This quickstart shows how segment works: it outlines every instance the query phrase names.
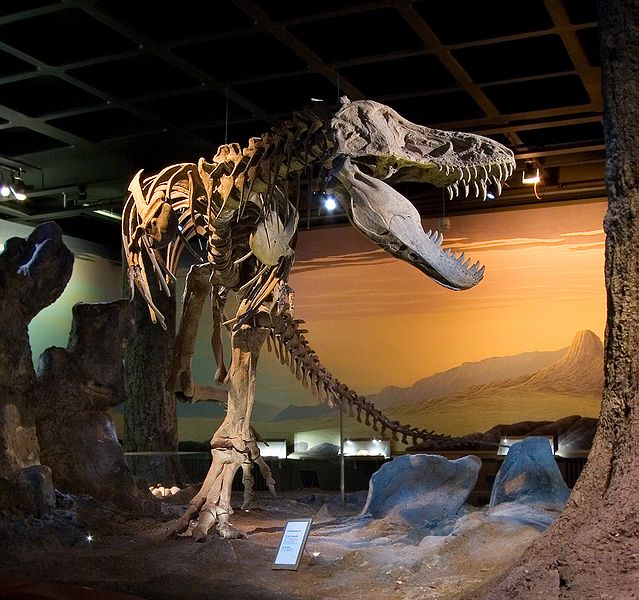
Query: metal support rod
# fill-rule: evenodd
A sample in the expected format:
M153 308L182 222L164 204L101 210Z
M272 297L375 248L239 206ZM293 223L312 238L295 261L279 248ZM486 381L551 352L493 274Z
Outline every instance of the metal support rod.
M340 491L341 503L345 505L345 466L344 449L343 426L343 418L342 407L340 404L339 411L339 425L340 447Z

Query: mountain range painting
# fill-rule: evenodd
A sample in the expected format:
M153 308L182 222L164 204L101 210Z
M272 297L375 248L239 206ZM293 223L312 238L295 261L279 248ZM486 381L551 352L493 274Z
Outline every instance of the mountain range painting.
M603 272L604 234L602 226L606 202L566 203L453 217L443 245L465 253L486 266L484 281L470 291L454 292L442 288L416 270L379 250L349 226L300 232L291 283L296 295L295 317L306 321L307 338L328 370L395 420L455 436L486 430L500 423L555 420L572 415L598 417L603 383L603 334L606 310ZM307 445L338 442L338 412L318 402L275 357L264 350L257 368L257 398L252 422L265 439L281 439ZM210 403L180 406L180 440L206 441L222 419L223 407ZM210 323L202 322L192 372L199 383L210 383L215 368L208 342ZM354 438L375 438L375 432L351 418L344 417L344 435ZM424 220L424 229L438 229L438 220Z

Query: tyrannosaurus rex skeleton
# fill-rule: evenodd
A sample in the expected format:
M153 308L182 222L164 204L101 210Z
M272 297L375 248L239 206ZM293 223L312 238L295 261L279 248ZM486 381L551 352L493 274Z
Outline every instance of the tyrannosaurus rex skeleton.
M302 175L307 178L310 195L318 182L327 184L338 199L354 226L381 248L411 264L443 286L455 290L469 289L481 280L484 268L441 248L443 236L437 232L424 232L417 209L389 184L405 181L426 182L446 189L450 198L471 193L485 199L488 185L500 193L502 182L511 174L516 164L511 151L494 141L477 135L436 130L412 124L385 105L370 101L343 101L335 113L322 104L303 110L259 138L251 138L246 149L236 144L221 145L212 161L172 165L141 182L141 170L131 182L123 214L123 239L131 285L138 288L148 303L152 319L165 323L153 300L146 271L152 269L160 285L168 295L182 251L189 250L198 259L187 275L173 365L167 388L192 399L200 392L192 380L190 366L198 323L206 296L211 295L213 310L212 345L218 367L214 380L228 384L226 417L211 439L213 461L204 485L174 529L184 531L192 517L199 515L193 538L202 541L214 523L222 537L242 535L229 524L231 487L236 470L242 466L251 496L250 463L259 463L272 490L274 484L266 463L260 457L250 419L254 401L256 364L264 341L293 372L320 400L365 420L383 434L388 431L403 442L445 441L446 437L392 421L325 370L290 313L291 291L286 282L293 262ZM221 335L223 325L231 330L231 359L228 373L224 363ZM228 291L236 293L240 305L232 319L223 317ZM199 256L191 242L205 239L207 256Z

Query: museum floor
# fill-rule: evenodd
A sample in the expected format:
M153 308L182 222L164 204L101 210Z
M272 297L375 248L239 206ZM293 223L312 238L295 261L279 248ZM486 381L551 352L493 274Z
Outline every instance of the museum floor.
M349 599L389 597L399 599L460 598L505 569L538 534L538 528L520 523L496 524L483 519L481 509L471 509L451 535L417 537L405 528L383 519L362 523L355 518L364 504L366 493L348 494L343 506L338 494L306 489L302 492L285 492L274 498L259 492L255 505L248 513L237 509L232 522L248 534L248 540L223 540L211 534L205 544L196 544L187 536L166 540L164 523L157 517L133 517L106 505L101 505L88 498L77 498L75 510L79 519L73 524L63 510L36 525L34 520L22 522L22 531L4 532L3 539L11 541L0 562L0 598L11 598L9 584L24 581L73 584L130 594L147 599L295 599ZM286 519L311 515L314 524L298 571L274 571L271 567ZM166 503L164 518L178 508ZM28 543L21 537L26 527L30 529ZM77 530L84 522L87 531Z

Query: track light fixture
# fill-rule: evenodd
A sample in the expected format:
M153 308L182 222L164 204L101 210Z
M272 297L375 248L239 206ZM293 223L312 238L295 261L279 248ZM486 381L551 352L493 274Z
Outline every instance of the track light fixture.
M27 199L28 187L24 182L22 178L23 170L20 168L16 169L4 167L4 171L0 169L0 197L7 199L11 198L11 196L18 201L23 201Z
M10 188L16 200L21 201L25 201L27 198L27 188L23 181L21 177L21 173L19 171L16 175L14 173L12 185L11 184Z
M9 184L5 178L4 174L0 173L0 197L4 198L8 198L11 194L11 190Z
M522 176L522 183L529 185L534 185L538 184L541 180L539 163L535 161L531 160L527 160L524 165L524 168Z

